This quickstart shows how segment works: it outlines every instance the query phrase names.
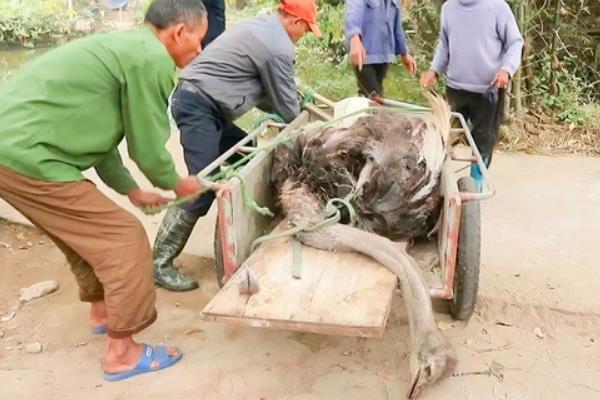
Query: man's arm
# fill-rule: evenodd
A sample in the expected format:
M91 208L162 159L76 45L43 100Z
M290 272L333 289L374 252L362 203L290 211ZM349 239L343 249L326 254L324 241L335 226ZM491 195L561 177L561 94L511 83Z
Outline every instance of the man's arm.
M442 7L440 19L440 35L439 42L437 46L433 60L430 68L438 74L436 75L441 75L445 74L448 66L449 60L449 45L447 33L448 31L447 22L445 16L444 7Z
M115 148L105 156L99 163L95 165L95 170L102 181L119 193L127 196L132 203L137 207L156 207L166 203L170 200L156 193L141 190L128 171L124 166L118 149Z
M408 54L409 52L408 44L405 33L402 23L402 10L399 5L397 16L395 23L395 28L394 32L395 36L395 54L404 56Z
M123 86L121 93L121 102L125 135L127 139L129 155L136 163L144 174L154 186L167 190L172 190L176 187L179 177L176 172L172 158L164 147L170 135L170 126L167 114L168 97L174 86L174 65L162 60L146 61L143 65L138 65L125 72L126 82Z
M345 6L344 30L346 41L348 44L352 37L356 35L362 36L362 28L364 17L366 2L366 0L346 0Z
M395 54L400 56L402 63L407 71L411 74L415 74L417 70L417 66L416 62L412 56L409 52L408 42L402 25L402 15L401 8L399 5L397 16L395 23L394 36L395 34Z
M436 84L438 76L442 75L446 73L449 61L449 49L447 32L448 32L445 14L445 10L446 4L442 8L440 18L440 35L439 42L436 48L435 54L429 70L422 74L420 81L420 85L425 88L430 88Z
M521 60L524 41L519 29L515 18L508 4L504 3L501 8L497 29L500 38L503 44L504 55L501 69L506 71L513 77L520 64Z
M95 165L95 169L98 175L105 184L121 194L126 194L132 190L139 187L129 172L123 164L122 159L117 148L115 148L107 154L99 163Z
M294 80L293 61L289 56L283 55L273 57L259 68L259 74L266 96L273 111L280 115L286 123L291 122L300 112L300 105L298 101L297 87Z

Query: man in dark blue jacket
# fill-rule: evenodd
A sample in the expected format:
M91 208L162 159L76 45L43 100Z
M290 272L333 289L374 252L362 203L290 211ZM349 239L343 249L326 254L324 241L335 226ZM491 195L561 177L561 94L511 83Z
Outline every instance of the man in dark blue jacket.
M207 11L208 21L208 31L202 42L202 47L204 48L225 31L225 0L201 0Z

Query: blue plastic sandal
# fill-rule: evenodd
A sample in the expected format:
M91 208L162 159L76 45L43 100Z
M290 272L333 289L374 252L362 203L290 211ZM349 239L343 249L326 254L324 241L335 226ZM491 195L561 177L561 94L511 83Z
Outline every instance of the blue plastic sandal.
M100 326L90 327L90 331L94 334L102 335L107 333L107 325L102 325Z
M151 346L144 343L142 355L133 369L118 373L112 373L104 372L104 379L108 381L120 381L134 376L167 368L177 363L183 356L182 352L178 351L177 355L173 356L169 355L165 346ZM154 361L158 361L158 366L153 368L152 365Z

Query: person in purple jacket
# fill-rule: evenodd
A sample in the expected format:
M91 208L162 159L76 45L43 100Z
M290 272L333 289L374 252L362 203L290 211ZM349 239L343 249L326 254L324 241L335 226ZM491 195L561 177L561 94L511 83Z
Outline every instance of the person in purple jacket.
M461 113L470 124L473 137L485 163L490 166L493 150L497 140L499 126L502 118L505 92L512 77L520 65L523 45L523 39L509 5L503 0L448 0L442 8L440 38L430 69L422 75L420 82L423 87L427 88L435 85L438 76L445 75L447 96L453 110ZM471 169L471 174L480 189L482 184L481 170L474 164Z
M393 63L398 55L407 71L411 74L416 73L417 67L416 62L410 54L406 38L401 21L401 8L398 0L346 0L345 7L345 36L348 44L350 61L354 68L359 88L359 93L368 97L375 95L383 97L383 83L389 64Z

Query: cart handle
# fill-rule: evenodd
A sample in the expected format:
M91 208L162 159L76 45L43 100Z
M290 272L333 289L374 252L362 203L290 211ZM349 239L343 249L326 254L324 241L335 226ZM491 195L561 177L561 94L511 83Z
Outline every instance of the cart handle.
M483 160L466 122L463 115L457 112L451 112L451 116L458 119L462 127L461 129L467 139L470 148L473 154L475 161L479 167L483 177L484 190L478 193L474 192L460 192L461 200L464 202L489 199L495 195L496 190L491 181L487 167Z
M496 191L489 177L489 173L487 168L475 143L469 128L462 114L455 112L451 112L451 116L458 119L462 128L458 129L450 129L452 133L460 131L464 133L474 157L463 161L476 162L480 169L483 177L484 190L478 193L474 192L460 192L461 201L466 202L476 200L483 200L488 199L494 196ZM402 102L375 96L370 99L379 104L400 108L417 114L429 112L430 108L424 106Z

